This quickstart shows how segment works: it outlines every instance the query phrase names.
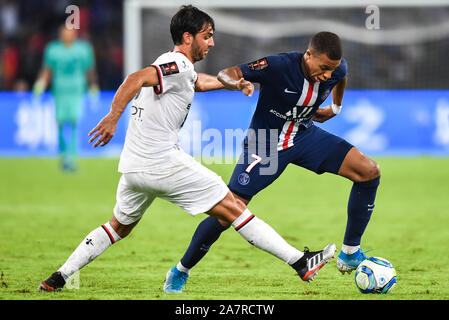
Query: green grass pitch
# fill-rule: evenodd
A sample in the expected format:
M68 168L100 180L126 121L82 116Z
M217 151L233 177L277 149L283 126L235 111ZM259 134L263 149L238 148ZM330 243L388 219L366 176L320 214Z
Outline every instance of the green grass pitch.
M314 282L308 283L302 282L292 269L276 258L251 246L232 229L226 231L211 249L208 255L193 270L182 295L166 294L162 290L166 271L180 260L197 225L206 215L190 216L169 202L157 199L130 235L110 248L79 273L79 289L65 290L59 293L41 293L37 291L38 284L61 266L74 249L90 231L109 220L115 201L116 188L120 175L117 171L118 159L80 159L80 171L75 174L65 174L59 171L57 159L24 159L0 158L0 300L64 299L203 300L223 299L228 300L440 300L449 300L449 250L449 158L375 158L383 170L373 215L362 242L362 249L374 249L369 255L384 257L393 262L398 274L398 282L394 291L387 295L362 295L355 287L353 274L343 276L337 271L335 258L320 271ZM279 179L253 199L249 206L252 212L275 228L289 243L300 249L307 245L314 251L333 241L340 249L346 222L346 208L351 182L331 174L318 175L290 165ZM233 165L209 165L227 182L232 172Z

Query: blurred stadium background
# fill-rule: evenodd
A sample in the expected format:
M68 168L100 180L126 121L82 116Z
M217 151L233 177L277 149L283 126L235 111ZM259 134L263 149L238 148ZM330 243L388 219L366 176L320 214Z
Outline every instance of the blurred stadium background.
M302 1L282 0L275 3L268 1L190 1L211 14L216 22L215 47L204 61L199 62L196 67L197 71L215 74L222 68L243 62L248 62L267 55L296 50L305 51L310 36L319 31L328 30L338 33L343 41L345 57L349 65L348 86L344 101L345 110L339 120L334 120L322 126L350 140L366 153L377 155L390 155L449 154L449 66L446 61L449 50L449 1L437 0L390 1L378 0L374 4L378 10L378 26L373 28L372 3L367 1ZM44 47L48 42L57 38L57 28L68 16L65 9L70 5L77 5L80 10L80 38L90 41L94 48L101 95L99 102L86 99L79 127L83 136L107 112L114 93L126 75L152 63L158 55L172 48L169 26L170 17L186 1L114 0L71 1L29 0L12 1L4 0L0 6L1 24L0 44L1 50L0 83L1 98L0 122L3 139L0 145L0 156L54 156L57 152L57 137L51 95L46 95L37 101L29 93L41 67ZM198 94L181 137L183 146L188 152L204 157L237 156L240 150L238 141L231 145L224 141L212 141L219 135L225 136L224 129L246 130L257 98L248 99L232 92ZM126 111L113 142L100 152L92 152L84 138L79 140L79 153L84 156L110 155L118 157L123 141L127 123ZM214 142L213 150L204 155L204 148ZM238 140L239 134L235 131L230 133Z

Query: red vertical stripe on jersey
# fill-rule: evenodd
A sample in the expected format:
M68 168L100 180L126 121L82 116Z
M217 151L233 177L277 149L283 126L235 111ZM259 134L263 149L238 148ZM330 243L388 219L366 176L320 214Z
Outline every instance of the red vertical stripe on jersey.
M283 143L283 149L286 149L288 147L288 143L290 138L290 136L293 130L295 123L296 122L292 121L289 126L285 135Z
M314 87L313 83L309 83L307 94L307 95L302 105L303 106L308 106L309 103L313 93L313 89Z

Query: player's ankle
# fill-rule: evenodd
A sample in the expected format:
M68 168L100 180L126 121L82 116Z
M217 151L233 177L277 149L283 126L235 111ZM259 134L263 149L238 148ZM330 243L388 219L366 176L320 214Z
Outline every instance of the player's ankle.
M360 247L360 245L355 246L351 246L343 244L342 247L341 251L346 254L349 255L354 253L358 251Z
M183 266L181 262L178 262L177 266L176 264L176 269L181 272L183 272L189 275L190 273L190 268L187 268Z

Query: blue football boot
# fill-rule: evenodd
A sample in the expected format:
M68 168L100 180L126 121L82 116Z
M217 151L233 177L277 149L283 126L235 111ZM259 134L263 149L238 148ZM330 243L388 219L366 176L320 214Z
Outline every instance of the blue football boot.
M357 269L358 265L364 260L368 258L365 254L367 251L363 252L360 248L355 253L351 254L346 254L342 251L341 250L337 258L337 268L343 275L346 271L349 275L353 270Z
M189 276L187 273L179 271L176 267L175 265L174 267L169 270L166 275L166 280L164 286L164 291L167 293L182 293L182 290Z

